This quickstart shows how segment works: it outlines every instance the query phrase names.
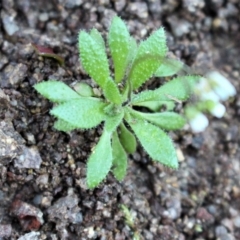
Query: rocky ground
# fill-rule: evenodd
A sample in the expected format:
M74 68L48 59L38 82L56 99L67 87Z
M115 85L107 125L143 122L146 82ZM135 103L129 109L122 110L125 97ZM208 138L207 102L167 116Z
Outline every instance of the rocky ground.
M90 191L86 188L85 179L86 161L101 132L101 128L88 131L76 131L66 134L53 129L54 118L49 114L52 104L38 94L33 88L34 83L49 79L58 79L70 85L75 82L85 80L89 81L89 77L83 72L78 60L77 37L79 29L90 29L94 27L103 33L107 31L111 19L116 13L124 19L132 35L139 40L145 38L154 30L163 25L167 32L169 49L191 67L202 67L203 74L208 69L216 69L224 74L240 93L239 79L240 75L240 0L165 0L133 1L121 0L117 1L105 0L92 1L76 0L44 0L40 1L22 0L1 0L0 5L1 12L0 51L0 221L0 239L47 239L51 240L62 239L92 239L111 240L137 239L186 240L201 240L212 239L229 240L240 239L240 147L240 95L224 103L228 111L222 119L210 118L210 125L204 133L194 134L187 128L171 134L180 158L180 167L178 171L172 171L151 161L141 148L129 158L128 174L122 183L118 182L110 175L97 189ZM60 66L57 60L40 56L36 53L31 43L48 47L65 60L64 66ZM121 204L127 207L133 220L131 225L125 219Z

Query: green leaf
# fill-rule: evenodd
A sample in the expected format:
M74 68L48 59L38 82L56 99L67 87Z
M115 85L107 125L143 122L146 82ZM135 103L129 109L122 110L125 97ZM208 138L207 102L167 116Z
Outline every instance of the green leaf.
M124 116L124 112L122 108L121 111L121 112L117 114L112 116L108 115L106 117L105 123L105 127L106 131L111 132L115 131L117 127L118 127L122 120Z
M117 132L116 131L113 133L112 140L112 145L113 163L113 173L116 179L120 181L125 177L127 169L127 155L119 140Z
M169 111L173 110L175 106L175 102L173 101L144 101L146 102L141 102L137 103L139 102L133 104L134 106L138 106L145 107L154 112L157 112L161 110L161 108L163 108L167 111Z
M129 227L130 226L133 230L135 227L134 218L128 208L123 203L121 206L121 209L124 215L125 219L125 221Z
M55 121L54 126L54 128L60 131L68 132L73 130L77 128L76 127L65 121L61 119L57 119L59 120Z
M183 101L188 99L193 92L194 88L198 82L201 77L197 75L189 75L187 76L183 76L177 77L166 83L158 89L157 89L155 94L157 94L161 95L161 99L163 95L164 100L169 100L169 95L171 98L175 98Z
M76 83L73 87L76 92L83 97L92 97L94 94L93 90L87 83L81 82L77 82L79 83Z
M105 121L105 115L103 110L106 105L106 104L95 98L80 98L82 99L78 99L66 102L57 106L52 109L50 113L55 116L69 123L71 125L76 127L74 128L86 129L95 127L100 124L104 119Z
M177 73L182 69L184 64L180 61L178 60L165 58L165 59L155 73L155 76L158 77L166 77L171 76Z
M64 83L59 81L53 80L47 80L49 81L39 83L34 85L34 88L42 95L53 102L60 103L74 99L78 99L82 97Z
M130 69L131 71L132 64L136 56L137 52L137 44L134 38L131 38L130 41L130 48L127 63L126 76L130 75L129 74ZM128 101L127 100L129 96L129 91L132 87L131 82L128 81L130 81L128 77L126 80L125 88L123 89L122 96L122 102Z
M157 70L160 65L163 61L165 57L167 51L166 40L165 34L163 28L160 28L160 29L156 31L146 40L141 43L139 47L131 69L129 75L128 79L129 79L132 85L132 89L134 90L138 88L152 76Z
M114 65L115 79L115 83L119 83L123 80L125 73L128 61L128 57L130 48L130 36L127 28L124 22L117 16L113 18L110 28L108 38L109 45Z
M135 152L137 144L135 136L129 131L123 123L121 123L120 126L119 141L120 139L121 144L127 153L131 154Z
M89 34L84 31L80 31L79 38L79 46L80 56L81 62L85 70L98 85L103 89L107 80L109 79L110 74L108 61L105 49L100 42L100 40L95 36L93 37Z
M104 40L101 35L99 31L96 29L92 29L90 33L90 35L95 41L97 43L104 49L105 49L105 44Z
M103 131L103 133L101 137L100 136L100 140L94 149L91 155L88 160L87 165L87 185L89 189L93 189L95 187L99 185L99 183L103 181L106 177L111 168L113 158L111 148L111 133L107 132L108 131Z
M176 154L173 143L169 136L163 131L161 129L145 120L138 118L134 116L128 115L127 120L140 142L143 147L153 160L155 160L171 168L177 169L178 167L178 162Z
M111 102L117 104L121 104L122 102L122 98L118 88L115 83L110 77L106 82L103 89L104 96Z
M129 96L129 92L130 94L132 93L130 92L129 91L129 86L130 88L129 84L126 84L124 89L123 90L121 94L122 94L122 103L126 102L127 101L128 101Z
M130 39L130 47L128 56L127 65L128 67L132 67L131 66L136 56L138 48L136 41L132 36Z
M151 113L146 113L133 110L130 110L132 115L138 117L142 118L146 120L163 129L170 130L175 130L180 129L185 125L186 121L182 116L174 112L169 112Z
M157 89L153 90L147 90L142 92L138 94L133 97L131 103L134 105L138 104L142 102L151 101L168 101L175 98L177 100L183 101L189 98L190 96L193 92L194 87L199 80L201 76L194 76L185 76L177 77L166 83L164 85Z

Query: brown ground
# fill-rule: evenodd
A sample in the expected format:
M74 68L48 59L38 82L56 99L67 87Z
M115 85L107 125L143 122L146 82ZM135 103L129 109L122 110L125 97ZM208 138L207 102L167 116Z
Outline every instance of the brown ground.
M151 161L141 149L129 158L128 174L121 184L110 175L100 187L92 191L86 190L85 179L86 159L99 136L100 128L85 132L74 131L69 134L56 131L52 128L54 120L49 114L52 104L38 94L33 88L34 83L49 79L58 79L68 84L90 78L82 72L78 59L77 36L79 29L88 29L95 27L105 34L113 15L118 14L125 20L132 35L137 39L143 39L153 30L163 25L168 35L168 45L171 51L189 65L199 67L204 66L203 71L209 68L214 68L224 73L240 92L240 59L240 0L165 0L133 1L121 0L117 1L105 0L92 1L76 0L44 0L40 1L22 0L2 0L0 4L1 12L0 53L0 194L0 239L17 239L25 234L26 239L87 239L116 240L133 239L134 230L139 239L182 240L195 240L216 239L227 240L240 239L240 146L240 95L225 103L228 112L221 120L211 118L209 127L203 134L193 134L188 130L171 133L178 150L183 152L185 158L181 163L178 171L171 171ZM65 60L65 66L61 68L55 59L39 57L34 51L30 43L38 44L50 47ZM134 224L132 228L126 223L119 204L125 204L134 218Z

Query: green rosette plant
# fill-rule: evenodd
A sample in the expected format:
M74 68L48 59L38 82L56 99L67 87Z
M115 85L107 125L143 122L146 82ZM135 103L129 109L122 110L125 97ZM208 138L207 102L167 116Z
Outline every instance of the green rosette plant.
M77 92L62 82L54 80L50 80L36 84L35 89L45 97L56 104L50 113L57 118L54 127L58 130L66 132L76 129L91 129L103 123L103 131L98 143L94 148L87 162L87 182L88 188L93 189L103 181L111 170L117 180L121 181L126 176L128 155L136 151L137 139L152 159L173 169L178 169L178 162L174 146L172 141L165 131L180 129L185 125L185 118L173 111L176 99L183 101L188 99L193 88L199 78L197 75L176 77L155 90L149 90L137 91L149 78L174 75L183 65L180 61L173 60L173 64L168 63L172 61L166 58L167 49L165 32L163 28L156 30L144 41L138 43L131 37L125 24L117 15L112 21L107 38L109 48L112 59L114 71L114 78L111 74L104 41L101 35L96 29L92 29L89 34L85 31L79 31L79 44L80 60L83 67L92 79L101 88L102 96L96 96L89 85L79 83ZM163 105L167 111L159 111ZM185 82L189 83L186 89Z

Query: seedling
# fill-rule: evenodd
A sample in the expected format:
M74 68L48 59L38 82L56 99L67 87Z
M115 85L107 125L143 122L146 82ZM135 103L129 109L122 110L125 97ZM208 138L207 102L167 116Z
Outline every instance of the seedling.
M138 240L142 239L140 234L137 229L136 221L131 212L123 203L121 206L121 209L124 215L126 225L130 227L130 228L133 232L133 240Z
M200 77L195 75L176 77L155 90L145 90L137 92L151 76L167 76L174 75L182 66L181 62L173 60L171 66L166 58L167 49L165 32L163 28L159 29L138 45L130 35L124 22L118 17L114 17L111 24L107 38L114 69L114 79L110 73L108 60L105 48L105 43L100 33L95 28L89 32L79 31L79 48L81 64L85 70L99 86L102 92L102 96L96 96L90 87L85 84L78 86L79 92L75 91L62 82L51 80L36 84L35 89L45 97L56 104L50 113L58 119L53 126L58 130L67 132L76 129L91 129L104 122L103 131L99 141L93 150L87 162L87 185L91 189L99 185L106 177L110 169L118 181L123 180L127 169L127 155L136 152L136 137L152 159L174 169L178 169L178 162L173 143L164 130L174 130L182 128L185 123L185 119L177 113L173 112L176 101L184 101L188 99L193 88ZM161 113L160 109L165 106L166 111ZM183 84L188 81L188 88Z

